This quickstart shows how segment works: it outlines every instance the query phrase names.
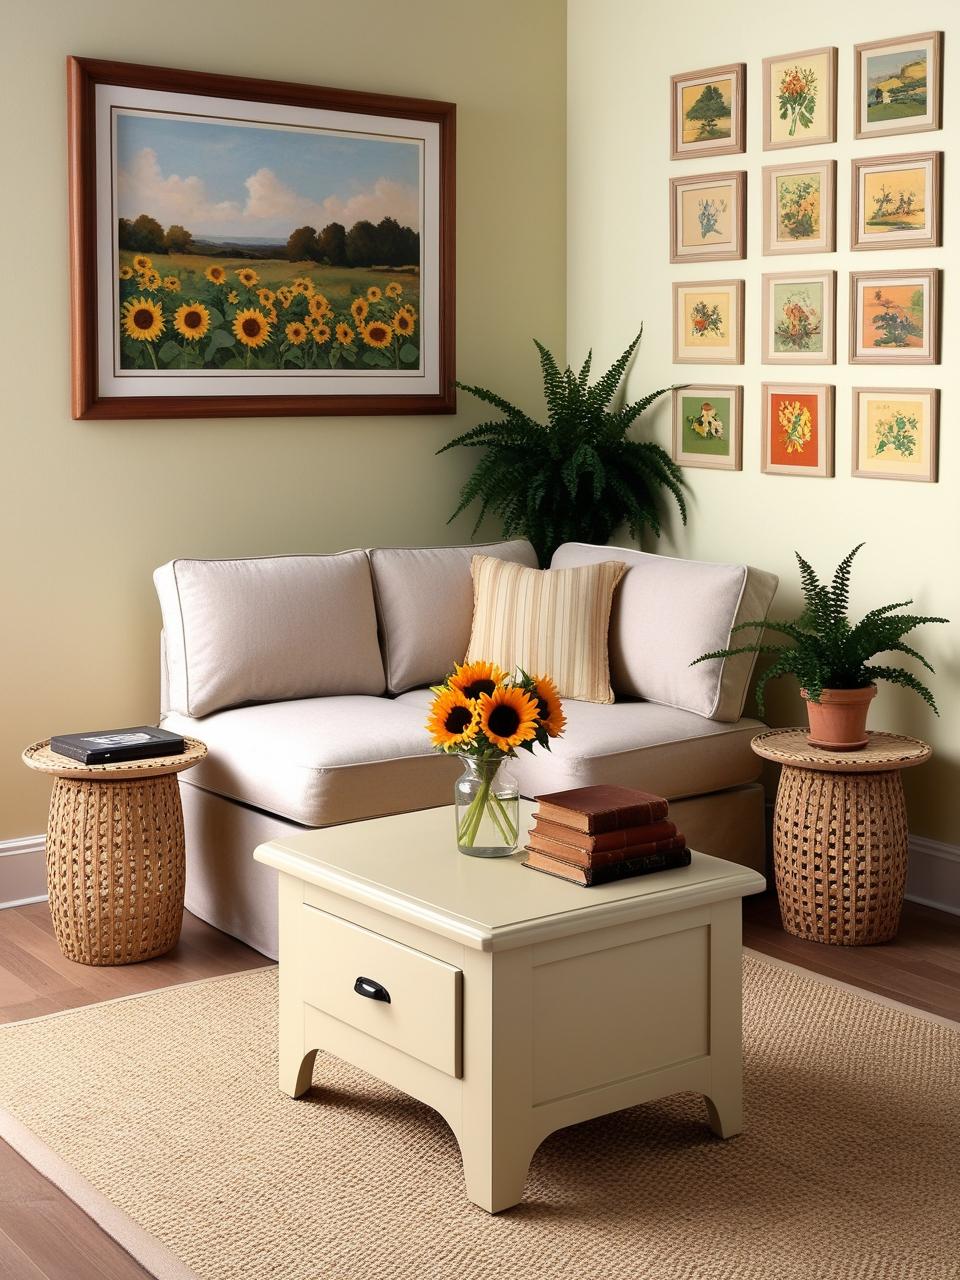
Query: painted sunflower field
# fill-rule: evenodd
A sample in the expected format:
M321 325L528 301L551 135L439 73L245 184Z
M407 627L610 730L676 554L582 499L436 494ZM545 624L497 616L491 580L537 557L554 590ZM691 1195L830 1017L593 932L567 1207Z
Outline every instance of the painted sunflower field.
M351 271L323 268L301 270L303 265L277 261L237 264L216 261L198 269L186 255L154 256L124 252L119 265L120 365L124 370L255 370L286 371L356 370L363 373L418 369L421 361L418 323L419 277L366 270L359 288Z

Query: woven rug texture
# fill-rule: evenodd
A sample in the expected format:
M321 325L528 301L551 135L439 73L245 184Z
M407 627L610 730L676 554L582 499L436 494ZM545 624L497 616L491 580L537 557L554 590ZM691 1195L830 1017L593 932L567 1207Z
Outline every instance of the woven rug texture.
M276 1088L276 969L267 968L0 1028L0 1105L204 1280L893 1280L948 1280L960 1274L960 1032L748 955L744 959L746 1132L725 1143L708 1132L702 1098L684 1094L571 1127L549 1137L533 1158L523 1205L493 1218L465 1199L457 1143L435 1112L337 1059L319 1055L311 1094L295 1102Z

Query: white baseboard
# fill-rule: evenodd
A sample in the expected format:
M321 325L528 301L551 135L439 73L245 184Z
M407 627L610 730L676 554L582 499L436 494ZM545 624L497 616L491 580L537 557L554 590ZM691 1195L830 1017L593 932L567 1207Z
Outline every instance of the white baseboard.
M38 835L0 841L0 908L16 906L43 900L47 897L45 861L44 857L45 839L44 835Z

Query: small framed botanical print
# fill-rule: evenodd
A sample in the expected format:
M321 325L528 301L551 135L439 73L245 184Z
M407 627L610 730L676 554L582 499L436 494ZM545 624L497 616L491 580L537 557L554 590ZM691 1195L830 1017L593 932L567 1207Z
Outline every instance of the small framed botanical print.
M746 63L737 63L671 76L671 158L676 160L705 155L741 153L745 151L745 101Z
M790 147L832 143L836 141L836 110L837 48L825 47L763 59L763 149L768 150Z
M763 251L765 255L833 252L835 248L836 210L836 160L826 160L805 164L764 166L763 171Z
M670 179L671 262L737 259L746 258L746 173L742 171Z
M744 280L723 280L698 282L673 282L674 363L718 363L739 364L743 363L743 308Z
M673 418L672 459L682 466L732 470L742 470L742 386L696 384L673 389Z
M938 430L939 424L939 391L935 389L877 388L853 388L853 447L852 474L857 477L935 482L937 478Z
M851 197L851 249L856 250L889 249L939 246L941 242L940 208L942 151L906 155L853 159Z
M939 322L940 270L926 269L921 271L853 272L850 279L850 363L913 364L939 364Z
M762 430L761 469L763 473L817 477L831 477L834 471L833 408L833 387L827 385L764 383L762 387Z
M832 271L764 274L762 305L763 363L830 364L835 363L835 290L836 272Z
M856 138L866 138L941 129L942 65L943 32L935 31L855 45L855 92L854 115Z

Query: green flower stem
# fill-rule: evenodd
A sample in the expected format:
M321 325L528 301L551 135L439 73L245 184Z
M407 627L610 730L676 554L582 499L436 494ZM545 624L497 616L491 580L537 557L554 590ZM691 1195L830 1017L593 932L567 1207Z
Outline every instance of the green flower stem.
M516 844L518 832L517 828L499 797L491 790L496 773L495 768L489 777L483 778L476 794L471 801L464 815L458 830L458 843L471 848L475 843L485 813L489 815L507 845L512 846Z
M158 366L152 343L148 342L147 341L146 346L151 358L155 370L158 370Z
M511 818L508 811L498 796L494 793L491 798L494 816L496 819L498 812L503 824L500 830L505 830L505 834L510 844L516 844L518 836L518 830Z

